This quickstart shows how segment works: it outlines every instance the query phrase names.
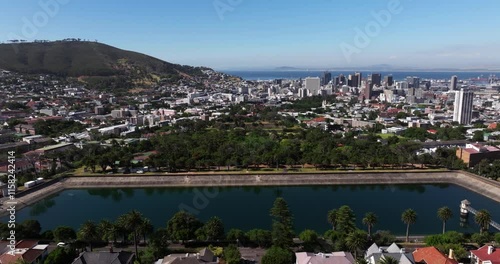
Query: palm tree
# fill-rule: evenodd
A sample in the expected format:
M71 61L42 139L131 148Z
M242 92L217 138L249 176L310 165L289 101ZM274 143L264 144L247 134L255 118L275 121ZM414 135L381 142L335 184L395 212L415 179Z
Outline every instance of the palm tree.
M475 215L475 221L480 227L480 231L481 235L484 231L488 231L491 220L491 215L488 210L482 209Z
M371 238L371 230L374 225L377 224L378 220L378 219L377 215L372 212L367 212L369 213L366 213L364 218L362 219L362 223L367 226L368 230L368 234Z
M97 226L93 221L86 221L86 222L82 224L78 233L79 238L84 241L89 243L90 251L92 251L92 242L99 240L99 234Z
M107 220L101 220L98 225L98 231L102 237L102 239L108 242L113 240L113 243L116 243L116 236L118 232L117 227L116 225L111 222Z
M443 226L442 233L444 234L446 230L446 223L451 217L452 219L453 214L450 208L449 208L445 206L438 209L437 214L438 218L443 222Z
M367 234L365 231L359 230L355 230L357 231L352 232L347 236L346 240L346 244L351 251L355 253L355 258L357 258L357 254L360 249L364 249L365 245L367 242Z
M417 213L412 209L408 209L403 212L401 219L407 226L406 235L406 242L409 242L409 229L410 225L415 223L417 219Z
M154 227L151 222L150 219L146 218L144 218L143 221L140 226L140 233L142 233L144 239L144 243L146 243L146 236L153 233L154 229Z
M138 237L141 225L143 224L143 218L142 214L135 210L132 210L132 211L126 214L125 215L125 222L124 224L126 229L134 233L134 244L136 256L138 256Z
M333 230L335 230L337 223L337 209L333 209L329 211L328 210L327 220L332 226Z
M399 261L396 259L392 257L388 256L384 256L379 260L378 264L399 264Z

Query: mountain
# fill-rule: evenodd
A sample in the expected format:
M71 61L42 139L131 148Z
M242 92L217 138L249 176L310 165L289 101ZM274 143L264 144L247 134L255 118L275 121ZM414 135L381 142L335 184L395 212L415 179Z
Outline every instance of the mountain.
M280 71L293 71L300 70L302 69L298 68L287 66L283 66L275 68L275 70Z
M144 54L120 49L100 43L84 41L56 41L51 42L0 44L0 68L15 72L30 74L51 74L70 77L77 77L81 79L96 79L105 80L110 78L115 79L124 79L129 82L146 84L157 80L164 79L175 81L182 79L190 79L203 74L202 70L208 68L185 66L166 62Z

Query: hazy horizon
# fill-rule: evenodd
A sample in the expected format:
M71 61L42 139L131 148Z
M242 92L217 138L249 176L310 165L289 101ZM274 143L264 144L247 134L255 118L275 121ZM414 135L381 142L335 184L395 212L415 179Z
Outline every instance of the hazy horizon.
M11 39L52 40L74 37L99 41L122 49L140 52L174 63L196 66L205 66L217 69L272 69L283 66L315 69L369 67L373 65L387 64L395 68L427 69L444 68L467 69L500 69L499 36L495 33L500 20L495 12L500 6L500 2L489 0L477 0L471 13L471 3L446 0L440 1L439 6L435 1L389 0L368 2L360 0L340 1L324 0L315 2L272 0L213 0L201 2L192 0L162 2L158 1L141 2L133 1L121 1L119 5L114 3L91 0L85 2L70 0L43 0L39 2L8 2L3 5L4 15L0 17L0 41L5 42Z

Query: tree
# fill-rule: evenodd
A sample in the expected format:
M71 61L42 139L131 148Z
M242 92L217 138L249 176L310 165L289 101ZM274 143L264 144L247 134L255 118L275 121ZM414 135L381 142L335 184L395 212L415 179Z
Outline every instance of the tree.
M371 230L374 225L377 224L378 219L377 215L372 212L367 212L369 213L366 213L364 218L362 220L363 224L367 226L368 230L368 234L371 238Z
M225 261L226 264L239 264L241 259L241 254L239 250L236 245L231 244L223 250L223 257Z
M492 241L494 237L487 232L482 232L484 233L478 233L472 234L471 239L473 242L478 244L479 245L483 245L487 243Z
M142 214L135 210L133 210L126 214L125 215L125 228L133 233L134 237L134 244L135 252L136 256L140 256L138 254L138 239L139 233L141 226L144 222Z
M245 233L245 232L239 229L230 229L228 232L226 237L227 239L228 240L232 242L243 243L244 245L248 239L248 238Z
M488 231L491 220L492 220L491 215L489 212L489 211L482 209L476 214L474 218L476 223L480 226L480 231L481 235L484 231Z
M76 234L75 230L70 227L66 226L58 226L58 227L54 229L53 233L54 237L55 240L61 242L65 242L76 239Z
M267 250L265 254L262 258L262 264L287 264L294 263L294 254L288 249L281 248L279 247L274 246Z
M93 221L87 221L83 223L78 232L78 235L79 239L88 243L90 248L90 251L92 251L92 242L94 242L100 240L100 235L98 231L97 226Z
M168 248L169 244L168 242L169 238L169 235L166 228L160 228L155 231L154 231L150 237L150 240L148 246L151 250L156 259L163 257L169 254Z
M300 240L302 240L305 252L306 251L314 251L314 247L318 242L318 234L313 230L311 230L307 229L300 233L299 236Z
M392 257L388 256L383 256L379 261L377 264L399 264L399 261L396 259Z
M355 258L357 258L357 254L359 250L363 250L368 240L368 234L364 231L360 230L356 230L356 231L349 233L346 238L346 244L349 249L355 254Z
M222 220L218 217L213 217L207 221L203 227L199 229L201 237L200 236L201 239L210 240L216 240L223 239L224 237L224 226Z
M74 259L76 256L75 252L69 249L67 249L60 247L58 247L52 251L47 257L43 263L46 264L63 264L72 263Z
M195 232L204 225L194 216L184 211L178 211L167 223L167 232L173 240L177 240L182 241L192 239L196 237Z
M345 205L339 208L337 214L336 220L337 226L337 230L342 233L347 234L348 234L356 230L356 220L355 215L351 208L349 206Z
M332 229L335 230L337 223L337 209L333 209L329 211L328 210L327 219L328 223L330 223L332 225Z
M140 223L139 232L143 234L144 243L146 243L146 236L152 234L154 230L154 228L153 224L152 224L150 219L146 218L143 218L143 220L141 224Z
M272 233L273 245L283 247L287 247L293 245L293 217L290 211L286 202L283 198L279 197L275 201L273 206L270 211L270 214L273 218Z
M250 241L251 241L256 244L261 248L269 246L272 242L272 235L270 231L261 229L252 229L246 233L246 235Z
M438 209L437 214L438 218L443 222L442 232L444 235L446 228L446 222L450 219L452 218L453 214L450 208L449 208L445 206Z
M406 242L409 242L409 231L410 225L415 223L417 219L417 213L412 209L407 209L407 210L403 212L401 219L407 226L406 235Z
M40 237L41 227L40 223L36 220L26 220L20 224L17 228L18 228L17 232L16 232L20 238L28 239L29 238L36 238Z
M311 230L307 229L300 233L299 238L305 243L316 243L318 238L318 234L313 230Z
M381 230L383 231L378 231L374 234L372 239L376 244L381 246L384 245L389 245L396 241L396 237L389 231Z

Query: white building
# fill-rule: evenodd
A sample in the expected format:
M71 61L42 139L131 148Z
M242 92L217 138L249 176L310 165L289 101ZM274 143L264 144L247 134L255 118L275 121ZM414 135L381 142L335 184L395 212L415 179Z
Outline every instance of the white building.
M318 77L308 77L306 78L305 79L305 89L307 89L310 93L312 95L317 95L319 90L320 90L321 79Z
M471 91L463 89L459 91L455 92L455 99L454 108L453 121L460 123L458 124L463 124L467 125L471 123L472 120L473 104L474 93Z

